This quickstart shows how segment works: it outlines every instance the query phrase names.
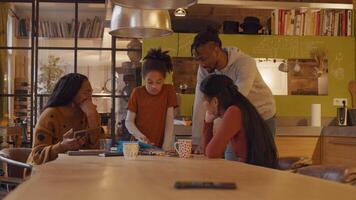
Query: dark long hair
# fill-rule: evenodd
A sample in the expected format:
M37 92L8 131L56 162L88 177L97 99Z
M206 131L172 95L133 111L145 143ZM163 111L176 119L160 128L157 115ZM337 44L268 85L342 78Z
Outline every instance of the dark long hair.
M168 54L168 51L163 51L159 48L157 49L150 49L147 54L144 58L143 67L143 71L142 73L144 77L146 76L148 72L153 71L157 71L161 73L165 78L166 76L166 74L172 72L173 68L171 58Z
M67 105L72 102L75 96L78 92L80 89L83 82L88 79L87 77L81 74L75 73L70 73L66 75L62 77L61 77L55 85L52 93L50 96L48 101L43 110L49 107L54 107Z
M250 102L250 101L239 92L237 87L231 79L224 75L219 75L213 74L204 79L201 84L200 87L201 92L204 93L205 97L209 99L216 97L219 103L218 112L221 113L233 105L237 106L241 110L242 118L242 123L246 134L248 151L247 156L247 163L272 168L277 168L278 164L278 160L277 151L271 131L256 109Z

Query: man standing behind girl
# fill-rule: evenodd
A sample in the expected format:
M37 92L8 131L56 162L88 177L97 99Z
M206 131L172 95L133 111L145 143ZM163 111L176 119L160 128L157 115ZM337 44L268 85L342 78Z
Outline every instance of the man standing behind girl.
M138 140L145 143L153 144L166 150L172 149L173 137L173 130L174 110L177 106L177 99L175 90L173 85L164 83L167 73L172 72L172 64L170 56L168 55L168 51L163 51L160 49L151 49L144 58L143 68L143 72L142 72L145 83L145 85L135 88L130 97L128 104L128 111L125 123L126 127L130 133Z

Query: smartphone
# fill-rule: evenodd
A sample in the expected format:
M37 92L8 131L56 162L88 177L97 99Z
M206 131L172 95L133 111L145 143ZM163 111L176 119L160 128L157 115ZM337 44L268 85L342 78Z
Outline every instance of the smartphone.
M209 182L191 181L177 181L175 184L175 188L178 189L220 189L233 190L238 188L234 182Z
M103 152L105 153L100 153L99 156L102 157L108 157L119 156L123 156L123 153L117 152Z
M87 132L85 131L75 131L74 134L74 138L79 139L83 137L86 137L87 136Z

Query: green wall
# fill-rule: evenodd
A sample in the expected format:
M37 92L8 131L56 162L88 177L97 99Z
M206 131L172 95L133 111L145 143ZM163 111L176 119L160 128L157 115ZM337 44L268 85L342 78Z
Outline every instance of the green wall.
M310 106L313 102L322 104L322 117L331 117L336 115L336 109L332 104L333 98L337 97L344 98L348 98L348 104L350 107L351 99L348 90L348 82L354 79L355 75L355 37L337 37L297 36L243 35L220 35L224 46L237 46L244 52L256 58L310 58L310 50L316 48L321 48L326 50L328 59L329 79L328 77L329 85L328 96L275 96L277 107L277 116L310 116ZM160 47L164 50L169 50L171 57L190 57L190 46L195 34L174 34L166 37L149 39L145 39L143 43L143 54L145 55L148 49L154 47ZM182 115L191 115L194 95L183 95L180 111ZM172 77L167 77L167 82L172 82Z

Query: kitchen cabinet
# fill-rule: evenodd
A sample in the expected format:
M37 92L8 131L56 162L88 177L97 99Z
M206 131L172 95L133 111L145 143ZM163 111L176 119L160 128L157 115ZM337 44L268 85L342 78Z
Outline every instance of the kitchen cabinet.
M327 127L323 129L322 136L322 145L321 164L331 164L344 165L349 166L356 167L356 126L351 127Z
M288 157L292 156L303 157L309 158L313 160L313 164L320 164L321 144L320 138L321 128L319 127L297 126L289 126L287 127L277 127L276 132L275 141L277 148L279 157Z
M295 157L295 156L299 157L303 157L310 158L313 160L313 164L319 164L320 162L320 137L316 136L278 136L278 134L275 138L275 142L278 150L278 153L279 157L291 157L289 156Z

